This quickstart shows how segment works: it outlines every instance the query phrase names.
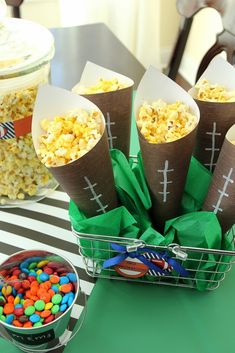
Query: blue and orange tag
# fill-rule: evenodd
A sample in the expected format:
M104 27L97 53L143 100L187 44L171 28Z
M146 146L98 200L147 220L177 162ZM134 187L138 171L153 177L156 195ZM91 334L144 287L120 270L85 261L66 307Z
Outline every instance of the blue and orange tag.
M170 272L175 271L181 276L184 277L190 276L189 275L188 271L177 261L173 258L169 256L167 252L159 252L143 247L139 248L136 246L125 246L118 244L114 243L110 243L111 247L114 251L118 253L117 255L104 261L102 268L106 269L110 267L114 267L115 271L121 275L125 277L132 278L138 278L147 275L158 277L161 276L168 276Z
M32 118L32 116L26 116L28 117L11 122L0 123L0 140L6 140L14 138L25 135L31 132Z

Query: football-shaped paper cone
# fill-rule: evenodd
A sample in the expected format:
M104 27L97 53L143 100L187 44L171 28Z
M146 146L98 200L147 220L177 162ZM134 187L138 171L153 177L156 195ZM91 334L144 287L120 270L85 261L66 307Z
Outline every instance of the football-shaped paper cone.
M200 110L200 114L201 118L200 123L198 127L198 131L197 142L194 155L202 164L212 172L213 172L217 162L226 133L231 126L235 123L235 102L227 103L221 103L200 101L195 99L196 102Z
M223 232L225 232L230 229L233 224L235 224L235 125L233 125L227 133L219 156L212 180L205 202L203 206L203 210L210 211L214 212L217 216L221 224Z
M152 216L153 222L157 229L162 231L166 220L173 218L179 215L181 206L181 202L190 161L195 144L197 126L199 119L199 110L196 104L190 95L174 82L151 66L146 72L139 85L135 100L135 115L137 119L139 109L145 100L150 104L154 101L161 99L167 103L173 103L180 101L190 107L190 112L196 116L197 122L193 130L187 135L175 141L159 144L149 143L142 134L138 131L141 153L142 153L144 169L147 182L150 191L152 202Z
M76 92L76 87L82 86L87 87L91 86L97 83L100 78L107 80L118 79L120 83L124 83L127 87L114 91L90 94L80 94L91 101L100 108L105 118L107 135L110 150L111 148L116 148L120 150L129 158L129 157L131 122L132 94L133 86L134 82L129 78L99 66L90 62L87 62L80 80L79 84L74 87L72 91Z
M145 174L149 188L152 201L152 208L151 212L154 225L160 230L164 230L164 225L166 220L176 217L180 214L181 205L181 201L184 189L187 174L191 157L195 145L196 129L194 129L190 134L179 140L173 142L162 144L151 144L146 141L139 131L139 139L143 160Z
M104 127L102 137L92 149L84 155L78 159L65 165L48 168L65 191L84 213L88 217L98 215L117 207L117 200L111 163L109 152L104 120L103 118ZM36 152L38 148L39 136L44 133L40 125L40 121L46 118L51 121L55 116L66 114L69 111L81 108L87 111L95 110L99 110L93 103L78 95L60 88L45 85L40 87L38 93L33 116L32 131L34 145Z
M227 130L235 123L235 102L216 102L204 101L196 99L197 91L194 87L188 92L193 96L200 110L200 122L198 128L197 142L194 154L197 159L207 168L212 172L214 171ZM218 84L224 86L228 90L235 90L235 68L225 60L220 57L216 57L210 64L198 81L205 79L211 84Z

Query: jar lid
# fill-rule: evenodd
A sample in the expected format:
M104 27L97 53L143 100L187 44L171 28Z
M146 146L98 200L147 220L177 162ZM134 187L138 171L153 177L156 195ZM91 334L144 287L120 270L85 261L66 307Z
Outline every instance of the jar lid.
M26 20L11 18L5 18L0 24L0 79L10 78L19 75L32 72L36 68L41 66L50 61L54 54L54 39L50 31L44 27L36 23Z

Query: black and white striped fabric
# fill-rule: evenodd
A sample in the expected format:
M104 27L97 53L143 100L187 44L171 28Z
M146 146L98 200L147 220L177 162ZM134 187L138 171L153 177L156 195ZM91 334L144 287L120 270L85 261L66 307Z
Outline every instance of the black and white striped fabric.
M168 263L155 253L150 252L146 253L148 252L142 254L142 255L149 260L157 260L162 261L162 263L160 267L164 270L170 273L171 271L172 273L172 268ZM165 276L165 274L163 273L161 273L151 269L149 269L147 273L148 274L152 276ZM159 267L159 264L158 265Z
M42 200L38 202L23 206L20 208L0 208L0 264L9 256L18 251L32 249L41 249L60 254L71 261L76 268L80 280L81 290L85 293L88 299L94 286L95 280L88 276L85 271L85 266L81 257L78 252L78 247L76 239L72 233L68 213L69 197L59 188ZM72 311L72 317L69 324L71 332L85 305L84 296L80 295ZM63 352L61 348L52 351L55 352Z
M14 123L12 122L8 122L4 123L0 123L0 139L4 140L7 139L15 138L16 135L15 134Z

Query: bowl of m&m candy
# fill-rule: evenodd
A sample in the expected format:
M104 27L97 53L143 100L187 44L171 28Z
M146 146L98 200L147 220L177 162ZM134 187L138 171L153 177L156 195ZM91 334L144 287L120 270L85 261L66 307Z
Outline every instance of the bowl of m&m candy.
M64 333L68 325L72 308L80 292L79 279L75 268L68 260L61 256L46 251L36 250L27 250L16 253L10 257L0 265L0 321L1 331L3 331L15 341L27 346L31 345L35 347L38 345L42 346L58 338Z

